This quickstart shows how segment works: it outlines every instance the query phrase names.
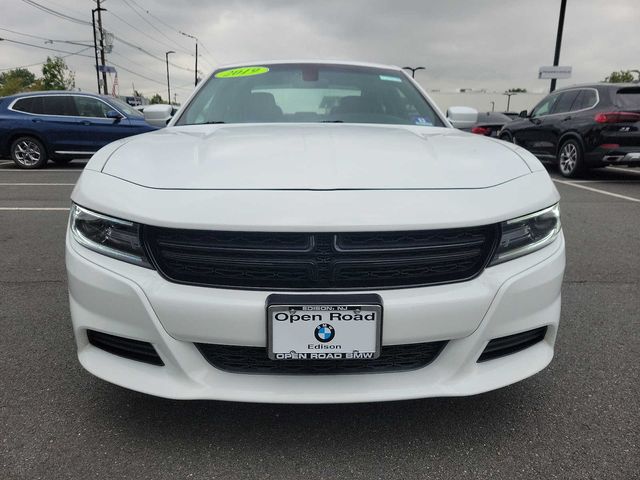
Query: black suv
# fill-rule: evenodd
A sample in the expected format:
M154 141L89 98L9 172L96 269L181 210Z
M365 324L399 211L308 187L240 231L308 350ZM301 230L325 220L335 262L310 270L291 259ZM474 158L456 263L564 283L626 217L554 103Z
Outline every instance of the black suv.
M537 104L531 112L524 111L519 114L521 118L505 125L498 135L503 140L513 142L529 150L541 160L556 162L562 175L566 177L576 177L590 168L614 165L640 166L640 84L608 84L604 83L570 87L554 91Z

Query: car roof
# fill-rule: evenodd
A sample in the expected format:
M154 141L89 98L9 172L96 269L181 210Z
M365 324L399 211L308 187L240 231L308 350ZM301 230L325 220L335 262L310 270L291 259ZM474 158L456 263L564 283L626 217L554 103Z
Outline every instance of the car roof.
M631 87L640 88L640 83L620 83L598 82L590 83L576 84L556 89L554 93L566 90L570 90L578 88L606 88L615 89Z
M370 67L391 70L404 71L400 67L392 65L380 64L376 63L355 61L333 60L288 59L290 60L266 60L242 62L236 62L218 66L215 70L234 68L257 65L271 65L294 64L307 64L330 65L338 65L362 67Z
M76 95L80 95L104 99L109 99L109 96L101 95L88 92L75 91L57 90L50 91L33 91L23 92L3 97L5 99L16 99L24 97L35 96L46 96L69 95L69 94Z

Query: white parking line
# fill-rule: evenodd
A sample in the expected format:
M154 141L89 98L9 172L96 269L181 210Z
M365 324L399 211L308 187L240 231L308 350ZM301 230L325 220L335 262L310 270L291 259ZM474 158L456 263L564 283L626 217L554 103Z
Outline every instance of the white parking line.
M0 183L0 186L75 186L75 183Z
M607 167L606 170L612 170L621 172L630 173L636 175L640 175L640 171L635 170L631 169L616 167Z
M69 207L0 207L0 211L69 211Z
M551 179L555 182L560 184L572 186L576 188L579 188L590 191L629 201L636 202L640 203L640 199L623 195L618 194L595 188L587 186L583 184L579 184L569 181L565 181L563 180Z

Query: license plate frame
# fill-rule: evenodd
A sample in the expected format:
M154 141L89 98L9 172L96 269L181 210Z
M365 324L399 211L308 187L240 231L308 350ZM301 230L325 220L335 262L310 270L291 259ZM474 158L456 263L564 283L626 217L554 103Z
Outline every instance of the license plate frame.
M287 361L295 360L306 361L316 360L323 361L333 360L338 361L348 361L354 359L375 359L380 356L383 318L383 302L381 296L377 294L339 294L319 295L307 294L303 295L287 294L273 294L268 297L266 302L267 352L270 360ZM343 349L339 352L331 350L316 352L298 352L306 355L293 355L293 351L286 352L274 351L274 314L294 308L298 313L309 312L314 310L302 310L303 307L340 307L340 310L323 310L318 313L333 312L349 312L354 313L356 308L359 308L361 313L375 313L374 348L373 352ZM318 326L325 323L332 325L333 321L324 322L315 320L309 324ZM367 327L367 334L371 334L372 326L364 323L362 328ZM355 320L352 325L346 328L354 331L358 328ZM317 335L313 344L320 344ZM336 358L336 353L342 353L341 358ZM344 324L340 326L344 332ZM287 354L291 354L289 358L285 358ZM366 356L372 352L373 356ZM367 322L372 320L362 320ZM284 328L280 326L276 329ZM315 327L313 331L315 336Z

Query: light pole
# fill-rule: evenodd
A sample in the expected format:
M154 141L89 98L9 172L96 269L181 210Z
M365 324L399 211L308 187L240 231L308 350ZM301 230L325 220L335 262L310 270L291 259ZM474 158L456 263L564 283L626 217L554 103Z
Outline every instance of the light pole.
M169 54L176 53L173 51L168 51L165 53L166 61L167 81L168 97L168 101L171 106L171 99L170 84L169 69L169 65L168 58Z
M559 61L561 46L565 14L567 0L561 0L559 19L554 57L554 61L553 66L559 66ZM556 87L556 78L552 78L550 86L550 93L554 91Z
M412 78L415 78L415 72L419 70L423 70L427 69L423 66L415 67L406 66L402 68L411 71L412 75Z
M495 110L495 101L491 101L489 102L492 106L492 112L496 111Z
M192 39L195 40L195 77L194 86L197 86L198 80L198 41L197 37L191 35L181 31L179 31L180 34L184 36Z
M502 94L508 96L507 105L506 111L509 112L510 104L510 100L511 96L516 95L516 93L510 92L507 91Z

